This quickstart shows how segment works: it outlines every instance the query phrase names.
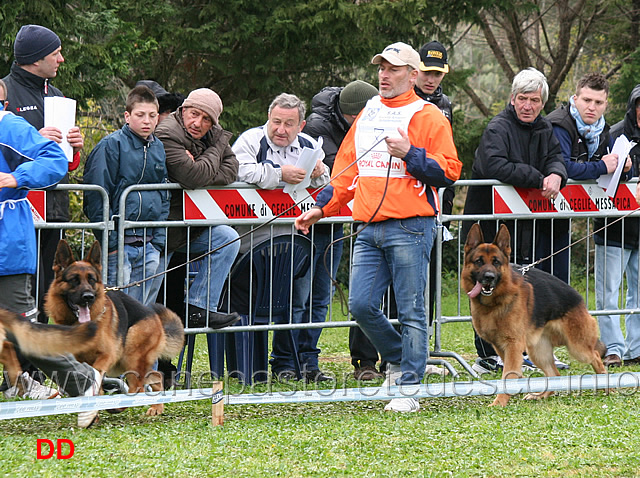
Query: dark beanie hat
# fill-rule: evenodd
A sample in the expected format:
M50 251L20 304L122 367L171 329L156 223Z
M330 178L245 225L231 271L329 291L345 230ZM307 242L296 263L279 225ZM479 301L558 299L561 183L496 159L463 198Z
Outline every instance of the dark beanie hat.
M23 25L16 36L14 47L14 55L17 63L23 65L28 65L34 63L48 55L61 46L60 38L52 31L45 27L38 25Z
M370 99L378 94L378 89L372 85L366 82L360 80L356 80L346 85L340 93L339 98L339 104L340 110L343 114L356 115L363 109L369 99Z

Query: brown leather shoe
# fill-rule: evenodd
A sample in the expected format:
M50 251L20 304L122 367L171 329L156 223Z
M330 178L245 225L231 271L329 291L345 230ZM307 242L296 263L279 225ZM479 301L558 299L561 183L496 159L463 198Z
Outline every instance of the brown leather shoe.
M605 356L603 360L603 364L607 367L620 367L622 364L621 358L617 355L615 354L612 354Z
M624 365L627 366L631 366L640 365L640 356L632 359L624 360Z
M355 379L361 381L370 381L378 379L383 378L383 374L379 373L373 366L365 366L360 368L356 368L353 374Z

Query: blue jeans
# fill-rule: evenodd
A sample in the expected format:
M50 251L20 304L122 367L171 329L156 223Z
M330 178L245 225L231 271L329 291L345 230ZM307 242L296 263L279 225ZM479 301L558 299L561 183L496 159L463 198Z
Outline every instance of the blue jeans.
M331 242L344 236L342 224L338 224L329 231L315 232L313 236L314 255L313 260L313 277L311 303L311 317L309 317L309 301L307 301L302 321L308 323L310 318L312 323L320 323L325 322L331 300L332 284L331 278L336 277L343 249L343 241L339 241L332 246L332 250L326 255L326 266L329 270L325 269L324 258L325 251ZM298 353L300 358L300 365L307 370L315 370L319 368L318 357L321 350L316 346L323 329L302 329L297 332Z
M220 295L229 272L237 256L241 241L235 241L206 257L195 277L188 292L188 304L213 312L217 311ZM238 233L231 227L224 225L210 227L187 245L177 250L192 255L200 255L215 249L233 240L238 238ZM164 276L159 276L153 282L151 294L155 299L161 286ZM164 271L173 254L173 251L167 254L166 263L164 254L161 254L158 271Z
M382 360L394 364L400 364L403 373L397 384L419 384L423 377L428 356L428 324L424 296L427 285L427 276L430 253L435 237L435 217L414 217L405 219L393 219L371 224L358 234L353 253L349 303L350 310L357 323L379 352ZM382 300L387 288L392 281L395 294L398 317L402 330L401 334L393 327L381 309Z
M124 245L123 285L142 280L153 275L157 272L160 261L160 253L151 243L147 243L143 246ZM153 281L148 281L136 286L123 289L124 292L146 305L154 304L157 293L152 295L153 287ZM117 261L118 259L117 250L108 254L108 263L107 284L110 286L117 286Z
M638 290L638 250L595 244L595 272L596 310L619 309L619 292L623 279L623 273L626 274L627 284L625 308L633 309L638 307L639 303ZM604 315L598 316L601 338L607 349L606 355L615 354L624 359L631 359L640 357L640 314L625 315L626 339L623 335L620 324L620 315Z

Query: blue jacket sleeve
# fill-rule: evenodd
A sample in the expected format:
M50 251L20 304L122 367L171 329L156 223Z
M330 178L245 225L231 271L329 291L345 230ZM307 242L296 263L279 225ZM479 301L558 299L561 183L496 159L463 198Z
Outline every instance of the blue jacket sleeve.
M8 113L2 120L2 136L0 140L2 151L2 157L6 163L8 169L17 181L17 188L25 188L32 189L49 187L54 185L62 179L68 170L68 162L62 149L54 142L43 137L23 118Z
M428 157L425 149L411 145L410 149L404 159L407 170L410 174L424 184L435 187L446 187L452 185L454 181L446 177L445 172L436 160Z
M579 163L571 160L572 144L571 138L568 132L563 128L554 125L553 131L560 144L563 157L567 171L568 178L576 180L581 180L596 179L601 175L607 173L606 165L603 160Z

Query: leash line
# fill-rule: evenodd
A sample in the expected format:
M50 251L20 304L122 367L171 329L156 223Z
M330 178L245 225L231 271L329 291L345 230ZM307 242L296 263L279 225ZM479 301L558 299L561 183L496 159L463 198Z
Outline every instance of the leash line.
M585 236L552 253L548 256L537 260L527 265L520 268L522 275L525 275L530 269L543 262L550 259L554 256L570 248L575 245L580 243L590 238L595 234L604 230L616 223L632 215L640 210L640 205L633 210L630 211L626 214L617 218L609 223L598 229L593 231Z

